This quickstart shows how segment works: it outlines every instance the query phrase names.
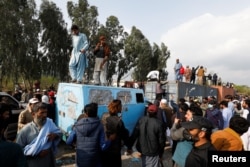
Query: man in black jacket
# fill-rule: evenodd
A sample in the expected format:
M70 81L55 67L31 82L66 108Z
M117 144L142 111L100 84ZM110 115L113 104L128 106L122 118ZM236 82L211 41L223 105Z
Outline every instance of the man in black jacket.
M190 83L191 83L195 84L196 80L196 72L199 67L198 65L195 69L195 67L192 67L191 73L192 71L191 76L191 78Z
M188 155L186 160L185 167L207 167L208 165L208 152L211 151L216 151L216 150L211 143L210 139L211 133L212 135L213 124L207 119L201 116L195 116L192 121L183 122L181 126L188 130L189 134L184 136L187 140L191 140L194 142L194 146L190 153Z
M164 130L162 122L157 118L157 106L153 105L150 105L147 110L148 114L139 120L139 121L132 136L133 140L131 141L136 141L134 140L138 138L136 146L137 150L141 153L142 165L142 167L146 167L159 166L160 162L160 160L164 151L165 143L166 139Z

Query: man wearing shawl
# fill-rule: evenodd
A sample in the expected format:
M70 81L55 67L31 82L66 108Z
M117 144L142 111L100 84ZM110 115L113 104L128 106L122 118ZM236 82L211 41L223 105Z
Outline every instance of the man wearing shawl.
M35 104L32 110L33 121L24 126L19 133L17 137L16 142L17 143L24 149L24 154L26 157L28 164L29 167L55 167L55 160L54 155L56 152L57 145L59 144L60 140L62 134L59 128L55 125L51 119L47 118L47 107L45 103L40 102Z

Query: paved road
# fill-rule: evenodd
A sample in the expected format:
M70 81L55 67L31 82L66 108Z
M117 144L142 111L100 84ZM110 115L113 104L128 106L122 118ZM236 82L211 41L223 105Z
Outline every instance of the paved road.
M59 146L59 148L56 161L57 163L57 167L75 167L75 152L74 148L71 147L64 144L66 143L62 142L61 142ZM125 155L123 151L122 152L122 166L125 167L139 167L141 166L141 162L137 152L135 152L131 155ZM164 167L172 167L171 153L171 149L170 147L166 147L165 150L163 157L163 163Z

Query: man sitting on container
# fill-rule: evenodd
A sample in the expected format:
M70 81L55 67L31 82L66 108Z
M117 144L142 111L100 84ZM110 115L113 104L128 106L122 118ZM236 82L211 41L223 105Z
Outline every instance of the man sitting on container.
M162 72L161 68L159 71L157 70L150 71L147 75L148 82L149 81L158 81L159 79L159 77Z

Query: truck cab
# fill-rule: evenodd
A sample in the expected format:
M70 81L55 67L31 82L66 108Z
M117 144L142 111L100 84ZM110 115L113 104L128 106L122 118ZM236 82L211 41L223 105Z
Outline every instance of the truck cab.
M114 99L118 99L122 101L123 108L122 110L121 117L126 127L129 131L131 135L135 126L138 121L145 113L145 103L143 90L139 89L114 87L102 86L88 85L68 83L59 83L58 89L56 97L56 124L59 126L63 133L63 140L65 141L78 117L82 112L85 105L94 102L98 104L98 116L101 120L102 115L106 112L109 112L107 107L110 102Z

